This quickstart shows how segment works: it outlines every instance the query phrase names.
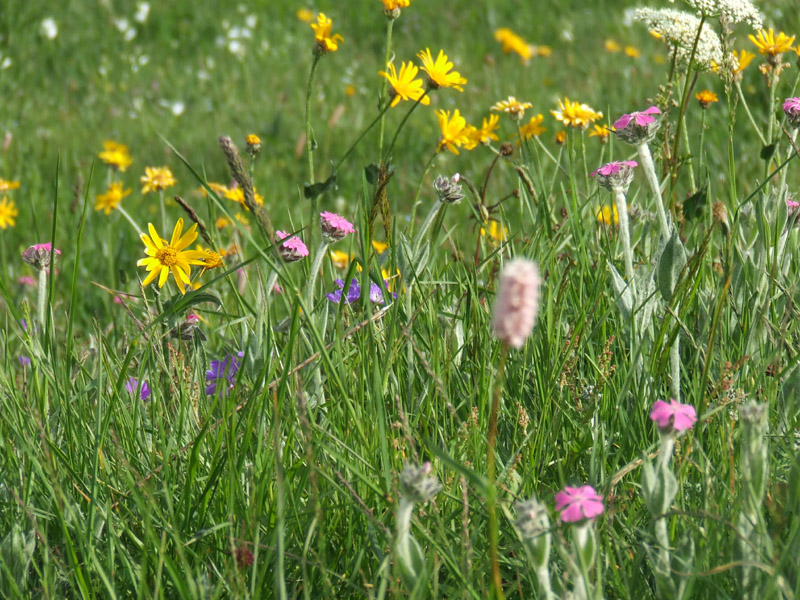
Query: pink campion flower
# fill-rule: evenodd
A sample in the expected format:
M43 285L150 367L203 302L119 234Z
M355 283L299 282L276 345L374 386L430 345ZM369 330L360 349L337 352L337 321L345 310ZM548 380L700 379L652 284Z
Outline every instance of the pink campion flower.
M539 300L539 288L541 283L538 268L533 262L523 259L516 259L506 265L500 277L498 294L494 305L491 325L496 337L508 346L519 348L523 346L535 323Z
M20 276L17 281L21 285L29 286L33 287L36 286L36 280L33 278L29 276Z
M592 486L585 485L577 488L567 486L555 496L556 504L555 509L561 512L561 520L564 522L577 522L586 519L593 519L604 512L603 498L596 491Z
M787 122L794 128L800 127L800 97L791 97L785 100L782 107L787 119Z
M320 223L323 235L332 243L341 240L347 235L355 232L353 225L343 217L334 213L325 211L320 214Z
M58 248L51 251L51 243L39 243L31 246L22 252L22 260L40 270L47 269L50 265L50 260L51 254L60 256L61 252Z
M661 400L655 402L651 411L650 417L664 433L671 433L689 430L697 420L695 408L690 405L681 403L671 398L669 403Z
M626 114L620 117L613 125L614 133L622 140L632 144L636 144L651 139L660 125L656 116L661 114L660 108L653 106L643 111Z
M620 189L623 193L626 192L633 178L633 169L639 164L635 161L615 161L607 164L597 169L591 173L591 177L597 177L598 183L605 188L612 190Z
M788 210L788 215L787 222L792 225L797 226L800 219L800 203L788 197L785 201L786 206Z
M279 245L278 250L281 257L285 262L293 262L309 255L309 252L306 246L298 236L294 236ZM279 230L275 233L279 241L289 237L289 234L283 231Z

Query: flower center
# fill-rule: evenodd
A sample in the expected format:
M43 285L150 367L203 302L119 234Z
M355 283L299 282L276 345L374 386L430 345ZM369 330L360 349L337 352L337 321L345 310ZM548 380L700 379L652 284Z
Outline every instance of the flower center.
M157 251L155 257L162 265L169 267L174 266L177 262L177 257L178 253L175 249L170 246L164 246Z

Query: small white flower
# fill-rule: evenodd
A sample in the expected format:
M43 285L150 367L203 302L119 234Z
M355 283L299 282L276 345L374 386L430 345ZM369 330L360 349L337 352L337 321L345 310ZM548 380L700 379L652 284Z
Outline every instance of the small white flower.
M258 21L258 17L252 14L247 16L245 20L246 25L250 30L255 29L256 26Z
M114 19L114 24L118 31L122 34L125 41L129 41L133 40L136 36L136 30L131 24L129 20L125 18Z
M677 52L677 61L683 64L688 63L702 21L693 14L673 9L662 9L638 8L633 11L633 19L644 24ZM708 23L704 23L698 40L693 63L709 69L712 63L722 64L723 58L720 38Z
M148 18L150 10L150 6L149 2L137 2L136 12L134 16L134 20L139 23L144 23Z
M44 19L41 23L40 28L40 33L45 37L51 40L55 39L58 34L58 26L56 22L53 18L48 17Z

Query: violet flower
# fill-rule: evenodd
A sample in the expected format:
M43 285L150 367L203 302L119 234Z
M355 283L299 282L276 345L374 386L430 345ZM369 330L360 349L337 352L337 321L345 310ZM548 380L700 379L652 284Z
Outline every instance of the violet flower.
M139 380L131 376L128 381L125 385L125 389L133 396L139 388ZM147 382L143 381L141 382L140 397L141 401L146 401L151 394L151 390Z
M796 128L800 127L800 97L790 97L784 101L782 107L788 122L792 127Z
M239 352L236 356L230 355L221 360L211 360L210 367L206 372L205 379L208 384L205 389L206 395L212 395L216 393L218 385L224 381L227 382L227 386L223 386L222 391L223 395L228 390L234 387L236 376L241 364L237 359L243 357L243 352Z
M345 297L345 303L350 304L359 300L361 296L361 287L357 279L353 278L346 292L344 289L344 281L337 278L334 282L338 289L326 295L329 300L335 303L341 302L342 298L342 292L346 293ZM383 292L377 284L370 282L369 297L370 301L376 304L385 304ZM391 297L396 298L396 293L393 293ZM384 282L384 283L388 290L388 283Z

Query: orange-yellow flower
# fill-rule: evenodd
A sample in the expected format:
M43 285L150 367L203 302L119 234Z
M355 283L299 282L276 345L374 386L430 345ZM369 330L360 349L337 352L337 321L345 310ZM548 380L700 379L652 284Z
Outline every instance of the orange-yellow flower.
M605 40L604 45L605 50L611 53L614 53L622 51L622 47L619 43L614 40L609 38Z
M460 115L459 110L455 109L451 118L449 111L439 110L437 114L442 134L438 146L439 150L445 148L458 156L458 148L469 143L466 130L466 121L464 117Z
M749 52L745 50L741 50L737 55L736 51L731 52L736 60L736 67L734 73L740 73L744 71L749 65L756 56L756 54Z
M110 140L103 141L104 150L97 155L105 163L115 167L124 172L132 163L132 159L129 153L129 149L126 145Z
M495 132L499 126L499 115L490 115L489 119L484 118L480 129L468 124L466 134L468 140L465 144L465 148L470 150L476 147L480 144L487 144L491 141L499 141L499 137Z
M521 138L516 141L519 146L522 140L526 140L533 137L537 137L546 131L546 128L542 127L541 124L544 118L542 114L532 116L528 123L520 127Z
M490 110L499 112L501 111L510 115L513 120L521 120L524 116L525 110L532 107L532 104L528 102L520 102L514 96L509 96L507 100L498 101L497 103L490 108Z
M4 192L15 189L18 189L21 185L19 181L11 181L0 178L0 192Z
M132 190L124 190L122 182L112 182L106 192L97 196L95 206L96 211L104 210L105 215L109 215L111 211L119 205L122 199L130 194Z
M416 79L419 69L417 66L410 62L402 62L399 74L397 72L393 63L387 64L388 72L380 71L378 74L388 80L392 87L394 94L391 103L392 107L396 106L401 100L405 101L409 100L418 101L422 104L426 105L430 104L430 99L425 93L424 85L422 79Z
M704 90L696 94L696 98L703 109L709 108L710 104L715 103L719 101L717 94L712 91L708 90Z
M501 45L502 51L507 54L512 53L517 53L525 64L535 55L534 47L527 43L518 35L508 28L499 28L494 33L494 37Z
M248 211L250 209L245 205L243 188L237 187L233 188L223 188L223 193L226 198L238 203ZM262 206L264 203L264 198L254 187L254 200L257 205Z
M569 127L585 129L593 122L603 117L602 113L596 112L588 105L570 101L565 97L563 101L559 101L559 108L556 110L551 110L551 113L557 120L562 122L565 126Z
M296 11L296 15L299 20L306 23L310 23L314 18L314 13L312 10L305 8L301 8Z
M783 32L779 32L777 37L771 27L768 31L763 29L759 31L757 38L751 34L747 37L754 43L758 49L760 54L774 57L791 50L795 37L789 37Z
M381 0L384 5L386 11L392 11L396 9L408 7L410 4L410 0Z
M604 143L608 141L609 136L611 132L615 131L615 127L601 126L596 124L592 124L592 130L588 133L589 137L596 137L600 138L600 141Z
M428 86L433 89L451 87L459 91L463 91L462 85L466 84L468 81L457 72L451 70L454 66L442 50L440 50L435 62L430 51L427 47L424 51L420 51L417 55L422 62L422 70L428 74Z
M338 34L331 36L332 20L326 17L324 13L317 14L317 23L311 23L310 26L314 31L318 50L321 53L337 51L339 42L343 42L344 38Z
M0 229L5 229L8 227L12 227L16 225L16 218L18 215L18 211L14 202L9 200L5 195L0 202Z
M194 250L184 250L197 238L196 223L182 236L183 218L177 220L169 244L160 237L152 223L148 224L149 235L142 233L140 238L144 244L147 257L139 260L136 266L145 266L149 273L142 284L146 286L153 282L157 277L159 289L164 286L171 272L180 291L185 295L185 286L190 284L190 265L203 265L204 253Z
M610 224L619 225L619 216L616 204L612 205L605 205L598 209L596 217L598 222L607 225L612 225Z
M176 180L173 175L169 167L145 167L145 174L140 178L140 182L143 184L142 193L147 193L151 191L161 191L176 184Z

